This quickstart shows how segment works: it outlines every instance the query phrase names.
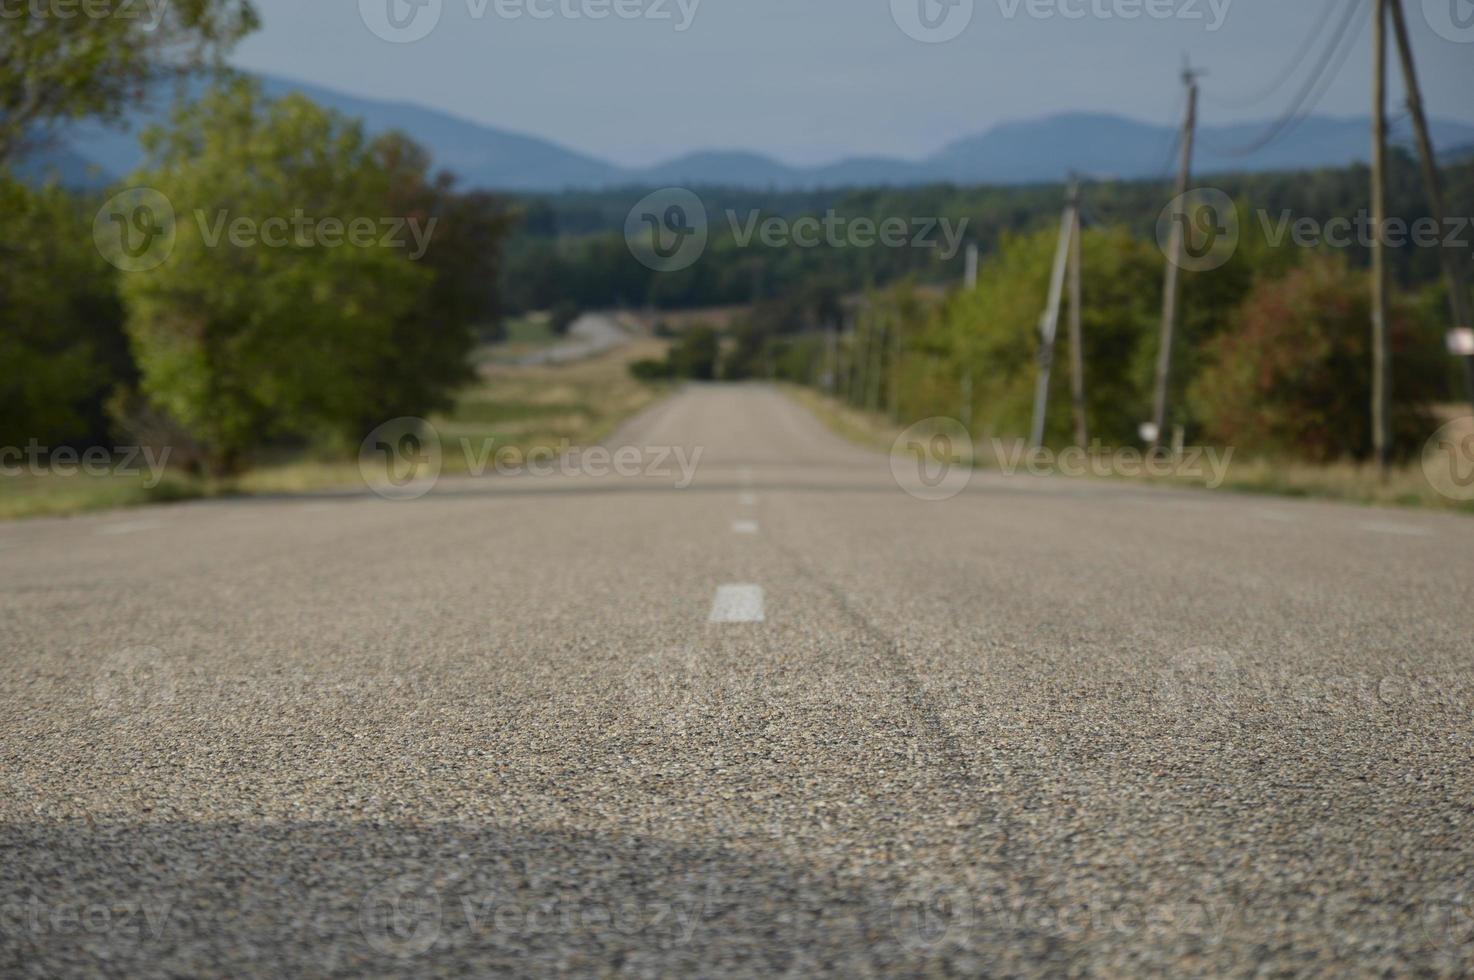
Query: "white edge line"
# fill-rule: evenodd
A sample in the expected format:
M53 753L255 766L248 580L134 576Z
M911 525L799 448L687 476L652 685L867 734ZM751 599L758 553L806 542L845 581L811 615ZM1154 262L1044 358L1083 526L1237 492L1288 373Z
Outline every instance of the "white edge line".
M96 529L96 533L100 535L119 535L159 529L165 526L164 522L148 520L139 520L101 526Z
M1431 536L1432 532L1424 528L1411 525L1381 522L1363 522L1357 525L1362 530L1377 533L1415 537L1424 537Z

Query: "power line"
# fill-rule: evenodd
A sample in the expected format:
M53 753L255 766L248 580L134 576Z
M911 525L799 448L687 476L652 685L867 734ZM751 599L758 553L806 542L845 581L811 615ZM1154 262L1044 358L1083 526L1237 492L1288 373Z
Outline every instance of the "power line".
M1183 94L1176 103L1172 117L1167 155L1162 162L1153 172L1156 182L1166 181L1172 174L1181 144L1182 134L1177 122L1182 116L1184 109L1183 100L1187 97Z
M1181 93L1175 103L1170 121L1161 128L1170 130L1167 145L1168 152L1160 167L1144 172L1149 176L1124 179L1133 183L1143 180L1154 183L1165 182L1171 177L1176 166L1182 138L1180 121L1185 109L1186 93ZM1081 224L1087 227L1103 227L1109 224L1125 222L1128 218L1120 209L1126 205L1119 205L1115 208L1106 207L1100 210L1082 197L1079 208Z
M1349 0L1345 13L1333 36L1327 45L1312 75L1307 79L1286 111L1257 139L1246 146L1222 151L1223 156L1247 156L1259 151L1287 135L1300 125L1312 113L1342 69L1353 48L1353 42L1359 37L1364 21L1356 16L1364 6L1365 0ZM1352 32L1353 24L1359 29Z
M1291 79L1304 63L1316 41L1321 37L1321 32L1325 22L1329 20L1335 6L1340 0L1327 0L1326 9L1318 19L1300 45L1294 56L1287 64L1276 79L1253 95L1245 98L1226 98L1209 95L1205 97L1207 101L1232 108L1242 108L1259 104L1274 95ZM1355 5L1359 0L1347 0L1348 5Z

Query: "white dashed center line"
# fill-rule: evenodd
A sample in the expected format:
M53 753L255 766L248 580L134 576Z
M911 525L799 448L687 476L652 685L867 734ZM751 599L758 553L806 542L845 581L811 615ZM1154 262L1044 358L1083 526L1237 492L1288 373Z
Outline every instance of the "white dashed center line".
M739 504L743 506L752 506L756 505L757 501L756 495L752 493L744 493L739 496Z
M735 520L732 525L732 531L737 534L754 535L758 533L759 527L758 522L751 520Z
M708 620L711 623L741 623L765 621L763 589L759 586L748 584L719 585Z

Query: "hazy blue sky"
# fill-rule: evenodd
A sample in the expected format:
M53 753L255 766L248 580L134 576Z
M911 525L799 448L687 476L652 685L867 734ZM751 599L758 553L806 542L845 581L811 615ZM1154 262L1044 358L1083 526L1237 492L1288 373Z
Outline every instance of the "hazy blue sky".
M1180 109L1178 67L1185 52L1206 69L1203 112L1206 122L1267 118L1279 112L1299 86L1300 75L1257 106L1236 104L1276 79L1318 23L1328 36L1348 0L955 0L951 9L934 0L429 0L415 21L405 0L393 0L411 31L435 24L425 38L394 44L371 31L366 20L385 30L388 0L258 0L265 28L238 49L236 64L360 94L429 106L485 123L546 138L627 165L645 164L697 148L748 149L802 164L861 153L916 158L998 122L1072 110L1105 110L1153 122L1172 121ZM1474 0L1405 0L1432 113L1474 123L1474 26L1461 33L1450 15L1474 16ZM1365 114L1370 100L1370 14L1358 18L1358 44L1317 111L1335 114ZM943 31L962 33L945 43L922 43L897 25L916 27L922 1ZM602 2L606 19L568 19L561 9L597 13ZM1159 16L1120 17L1152 5Z

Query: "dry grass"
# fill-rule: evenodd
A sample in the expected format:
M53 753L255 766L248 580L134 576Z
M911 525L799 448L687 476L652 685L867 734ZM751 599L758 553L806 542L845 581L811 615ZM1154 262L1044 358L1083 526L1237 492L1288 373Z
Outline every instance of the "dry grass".
M1230 462L1222 484L1209 487L1210 477L1170 476L1100 476L1064 477L1083 479L1130 479L1151 483L1293 497L1322 498L1364 504L1434 509L1474 514L1474 502L1451 499L1432 488L1419 463L1396 468L1383 483L1372 466L1349 463L1317 465L1300 462L1235 456ZM792 386L786 390L797 401L813 412L828 428L850 441L888 453L903 429L884 415L861 411L809 389ZM998 468L999 462L988 443L980 443L975 454L979 468Z
M709 307L681 310L663 310L656 312L637 311L623 314L624 327L646 334L653 334L656 324L662 324L671 331L678 332L700 326L709 327L723 332L738 318L749 312L750 307L745 305L719 307Z
M207 491L198 482L173 473L166 474L156 485L147 474L91 476L78 473L66 476L47 473L34 475L0 476L0 520L31 516L58 515L187 499L204 495Z
M446 471L464 471L464 453L451 450L467 440L479 448L489 439L495 448L509 446L524 453L532 449L590 445L604 439L622 422L654 401L662 391L632 378L628 366L635 360L664 357L665 343L639 339L600 356L569 364L524 366L489 363L480 368L481 381L462 395L454 413L432 419L446 448Z

